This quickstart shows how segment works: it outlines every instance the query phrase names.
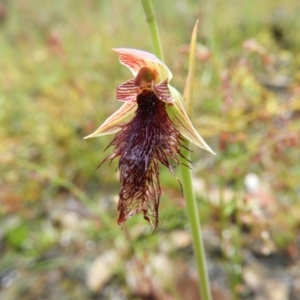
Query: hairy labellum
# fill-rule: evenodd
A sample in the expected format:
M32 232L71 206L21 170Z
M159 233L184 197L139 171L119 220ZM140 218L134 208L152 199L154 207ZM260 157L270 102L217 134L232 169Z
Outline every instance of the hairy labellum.
M112 49L119 55L120 63L128 67L134 77L118 85L116 92L116 99L122 101L123 105L103 122L101 126L85 138L99 137L108 134L117 133L110 145L114 148L112 153L104 161L119 157L118 170L119 168L121 186L118 206L119 214L118 223L123 224L132 216L139 212L143 212L145 218L155 229L158 224L158 212L161 193L159 178L159 163L168 168L173 175L173 169L168 160L175 162L178 166L180 156L184 158L180 152L183 137L197 146L215 154L196 130L192 124L184 108L181 96L177 90L169 84L173 75L166 65L161 60L151 53L135 49L123 48ZM195 34L193 34L193 46L191 43L191 52L195 45Z
M181 137L180 133L168 116L165 106L166 104L160 100L153 91L145 89L137 96L137 108L134 118L130 121L122 126L121 130L116 135L110 145L114 147L114 152L105 159L112 159L120 156L118 167L120 174L121 189L119 195L118 209L119 213L118 223L122 224L132 216L138 212L143 211L144 218L156 228L158 224L158 213L161 191L159 177L159 162L165 166L173 173L169 158L179 164L178 154L180 156Z

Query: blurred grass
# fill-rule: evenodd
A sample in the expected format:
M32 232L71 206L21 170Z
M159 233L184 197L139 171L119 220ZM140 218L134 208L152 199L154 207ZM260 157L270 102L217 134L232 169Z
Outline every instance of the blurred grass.
M85 283L85 272L97 255L110 248L117 249L121 243L127 250L122 254L125 261L133 255L141 256L158 251L160 243L175 229L187 228L187 221L177 181L164 170L160 173L164 192L160 209L161 221L156 235L149 235L150 230L139 215L129 221L122 231L116 224L116 208L118 181L114 163L96 168L109 151L103 152L112 137L90 140L81 139L93 131L120 105L115 99L115 86L131 77L128 70L119 64L117 56L110 49L114 47L130 47L151 51L151 43L140 3L128 0L120 1L33 1L0 1L0 219L0 299L49 299L86 299L93 296ZM296 240L299 223L299 192L300 170L299 160L300 64L300 37L299 4L294 0L280 1L225 1L167 0L154 2L166 60L174 76L172 84L182 91L187 71L187 56L186 49L195 20L199 18L199 52L196 73L194 123L218 155L215 157L193 148L194 173L201 214L207 228L212 228L221 236L224 229L233 230L236 248L249 247L247 239L259 240L259 231L267 230L280 252ZM252 196L245 188L244 179L250 173L255 173L268 193L267 197ZM130 299L133 292L126 286L124 270L120 268L116 273L118 285ZM270 217L260 219L258 227L252 205L256 206ZM232 259L226 251L227 241L223 241L224 259ZM241 229L245 226L250 233L245 242ZM241 283L240 277L230 292L237 294L235 287ZM241 264L243 257L235 257L236 262ZM208 50L208 56L202 56L202 49ZM257 200L254 204L250 201L253 197Z

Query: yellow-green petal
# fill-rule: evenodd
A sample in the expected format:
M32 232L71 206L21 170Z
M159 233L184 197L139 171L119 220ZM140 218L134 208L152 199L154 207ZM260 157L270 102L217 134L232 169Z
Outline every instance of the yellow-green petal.
M204 140L197 132L186 113L182 103L182 99L181 96L177 90L171 86L169 86L170 91L175 102L174 105L166 105L168 114L170 118L182 135L192 143L205 150L215 155L215 153L208 145Z
M125 102L118 110L107 119L104 122L96 131L89 135L83 138L86 138L84 139L97 137L101 136L118 132L121 128L120 126L130 119L130 118L134 116L135 110L137 106L137 104L133 102Z

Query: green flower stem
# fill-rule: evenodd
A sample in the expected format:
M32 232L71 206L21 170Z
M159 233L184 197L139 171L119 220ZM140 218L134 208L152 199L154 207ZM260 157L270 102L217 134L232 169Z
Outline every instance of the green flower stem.
M206 264L205 253L201 228L198 209L195 195L192 181L192 177L191 170L187 167L182 164L186 163L182 158L181 161L181 176L188 214L189 218L190 226L193 238L193 243L196 260L197 264L198 274L200 286L201 299L206 300L210 300L212 299L209 280L208 275ZM181 151L184 157L188 160L190 160L191 156L190 152L182 147ZM189 142L186 142L184 146L188 148L189 146Z
M199 215L193 186L191 170L181 163L181 168L182 180L184 192L193 240L196 260L200 285L201 300L210 300L212 299L208 275L206 264L202 233L200 223ZM150 31L154 49L154 54L162 60L163 60L163 56L154 12L152 0L141 0L146 18ZM192 112L192 84L194 76L194 63L196 40L196 32L197 21L193 34L191 44L189 67L189 72L186 87L184 93L184 101L187 106L188 113ZM189 160L191 156L189 151L183 148L181 150L183 155ZM190 144L186 141L185 145L188 149ZM186 160L181 162L186 163Z
M141 0L144 11L146 18L150 31L151 36L155 55L164 62L163 54L160 41L155 15L153 7L153 1L151 0Z

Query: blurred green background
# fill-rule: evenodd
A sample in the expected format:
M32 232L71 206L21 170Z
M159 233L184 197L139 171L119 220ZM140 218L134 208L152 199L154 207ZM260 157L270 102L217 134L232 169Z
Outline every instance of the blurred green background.
M110 48L125 47L151 51L151 41L140 1L132 0L2 1L0 5L0 300L73 299L198 299L196 271L187 216L178 183L167 170L161 169L162 195L160 210L160 223L155 234L140 214L129 220L122 229L116 223L119 182L115 162L96 168L109 151L103 152L113 136L89 140L82 139L97 128L120 104L115 99L116 86L132 77L130 72L118 62L118 57ZM199 18L196 76L194 92L195 106L193 120L196 128L218 155L214 156L193 147L192 152L194 182L202 222L214 299L300 299L300 201L300 152L300 35L299 2L295 0L247 0L235 1L165 0L154 2L166 62L173 73L172 85L182 92L187 72L189 40L195 21Z

